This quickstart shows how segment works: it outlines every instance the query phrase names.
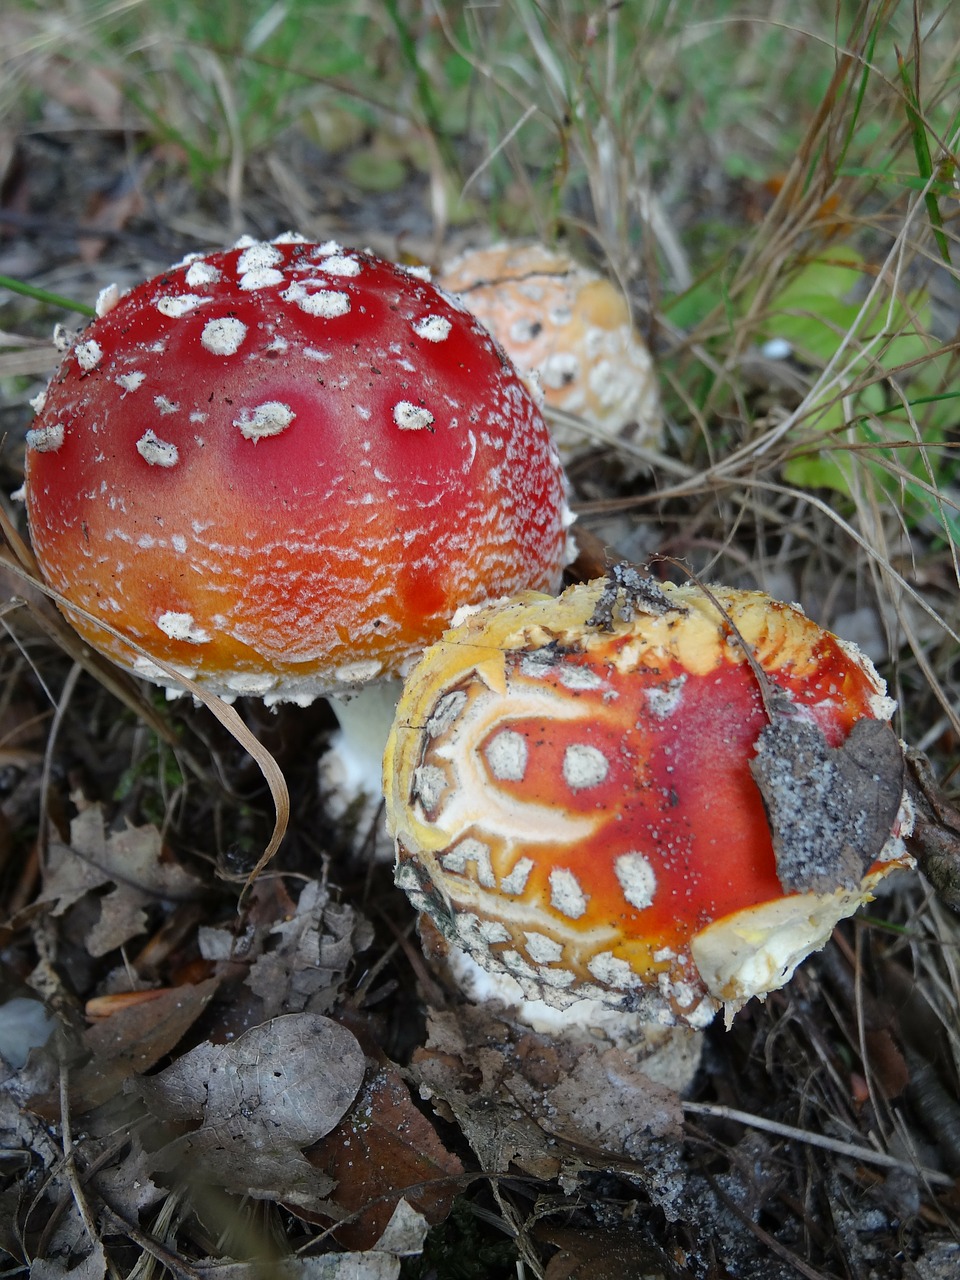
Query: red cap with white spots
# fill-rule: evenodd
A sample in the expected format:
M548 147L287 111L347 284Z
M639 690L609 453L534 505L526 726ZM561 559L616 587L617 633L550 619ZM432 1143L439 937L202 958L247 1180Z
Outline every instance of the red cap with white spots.
M617 617L603 609L607 583L571 587L556 601L532 595L474 612L427 651L407 681L384 762L388 825L396 840L399 883L450 944L459 970L485 971L502 1000L563 1010L585 1001L640 1013L650 1022L704 1026L723 1002L731 1010L784 984L802 958L823 945L836 922L870 898L872 888L892 867L912 865L900 838L906 824L899 743L886 722L893 708L870 661L792 608L757 592L652 586L646 606ZM878 792L849 787L843 743L870 737L853 728L863 720L881 739L874 759L892 751L892 781L874 850L867 820L879 809ZM804 825L789 806L811 778L827 813L839 799L866 812ZM787 776L782 785L754 779L758 751ZM767 732L774 703L777 721L799 745L793 753ZM802 764L809 738L817 746L813 765ZM846 848L862 835L862 850Z
M165 682L152 657L164 660L216 693L303 702L399 671L446 625L456 608L527 587L555 591L567 554L568 513L561 467L535 404L503 354L470 314L417 273L333 243L311 244L291 235L270 243L243 242L231 250L190 258L123 296L105 289L94 321L64 358L27 437L26 499L32 542L48 584L95 619L70 611L70 620L92 645L139 674ZM102 618L147 651L144 658L96 625Z

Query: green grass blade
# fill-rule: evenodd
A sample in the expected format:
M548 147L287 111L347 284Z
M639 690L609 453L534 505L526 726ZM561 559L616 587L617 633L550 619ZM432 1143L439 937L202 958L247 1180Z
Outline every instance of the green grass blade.
M925 183L934 177L933 164L919 102L910 78L905 61L899 49L896 53L899 72L904 89L904 104L909 125L919 174ZM934 236L942 258L947 265L952 265L949 247L937 196L933 189L925 192L924 199Z
M44 303L91 317L96 315L95 309L87 304L78 302L55 293L35 287L5 275L0 275L0 288L4 288L12 292Z

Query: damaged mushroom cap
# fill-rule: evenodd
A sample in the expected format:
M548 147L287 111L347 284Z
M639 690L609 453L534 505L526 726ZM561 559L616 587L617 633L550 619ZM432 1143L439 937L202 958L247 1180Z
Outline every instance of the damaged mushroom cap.
M582 417L608 437L623 436L639 445L658 444L663 430L656 376L649 351L633 324L628 304L621 291L609 280L563 253L532 243L501 243L488 248L469 250L450 262L436 279L439 285L457 295L495 336L521 371L536 376L548 407ZM571 453L592 442L574 428L556 422L553 431L562 452Z
M48 584L94 619L70 609L70 620L92 645L137 674L168 683L151 658L166 661L214 693L303 702L399 671L442 630L457 607L521 588L556 589L565 560L569 517L562 471L537 407L518 376L474 317L417 273L333 243L312 244L290 234L270 243L244 241L231 250L192 257L120 297L104 291L99 315L67 354L28 433L25 494L32 542ZM147 651L145 658L97 626L101 618Z
M647 1022L703 1027L723 1003L729 1015L747 1000L783 986L803 958L823 945L837 922L856 911L890 869L913 865L900 837L909 823L901 782L883 836L854 879L841 872L826 885L830 857L802 837L791 851L793 878L817 887L784 892L764 799L750 768L769 722L757 670L774 695L778 723L808 726L827 756L843 747L857 721L888 721L894 707L869 659L792 608L758 592L665 585L630 622L613 616L606 631L593 616L607 589L601 581L569 588L556 600L531 594L474 612L427 651L407 682L384 760L388 826L396 841L398 882L444 937L462 972L487 973L494 994L537 1014L586 1001L640 1014ZM900 748L889 725L878 730ZM760 666L749 663L737 632Z

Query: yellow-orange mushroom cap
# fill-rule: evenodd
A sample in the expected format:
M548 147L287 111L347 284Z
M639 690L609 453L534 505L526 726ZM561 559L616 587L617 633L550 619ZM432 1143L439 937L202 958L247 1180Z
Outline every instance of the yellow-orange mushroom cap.
M406 684L384 760L388 826L397 843L397 881L448 941L520 999L563 1009L585 999L641 1013L650 1022L704 1026L723 1002L731 1010L784 984L802 958L823 945L838 920L853 913L891 868L913 865L899 835L907 822L899 783L885 845L853 883L840 875L831 887L785 892L762 793L751 771L769 717L757 673L774 692L790 723L815 726L828 752L842 746L859 719L887 721L894 707L869 659L792 608L758 592L665 585L652 611L609 620L609 630L592 620L608 586L600 581L570 588L555 600L532 593L474 612L426 652ZM824 850L809 851L818 866Z

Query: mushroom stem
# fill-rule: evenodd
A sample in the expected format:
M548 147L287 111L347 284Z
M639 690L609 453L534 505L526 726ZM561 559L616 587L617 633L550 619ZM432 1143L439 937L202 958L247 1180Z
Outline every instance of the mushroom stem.
M342 818L351 810L358 830L374 819L383 797L382 770L383 754L402 688L401 680L386 680L363 687L352 693L329 698L329 702L339 724L319 765L320 787L328 813L335 818ZM392 846L384 839L385 854L392 857Z

